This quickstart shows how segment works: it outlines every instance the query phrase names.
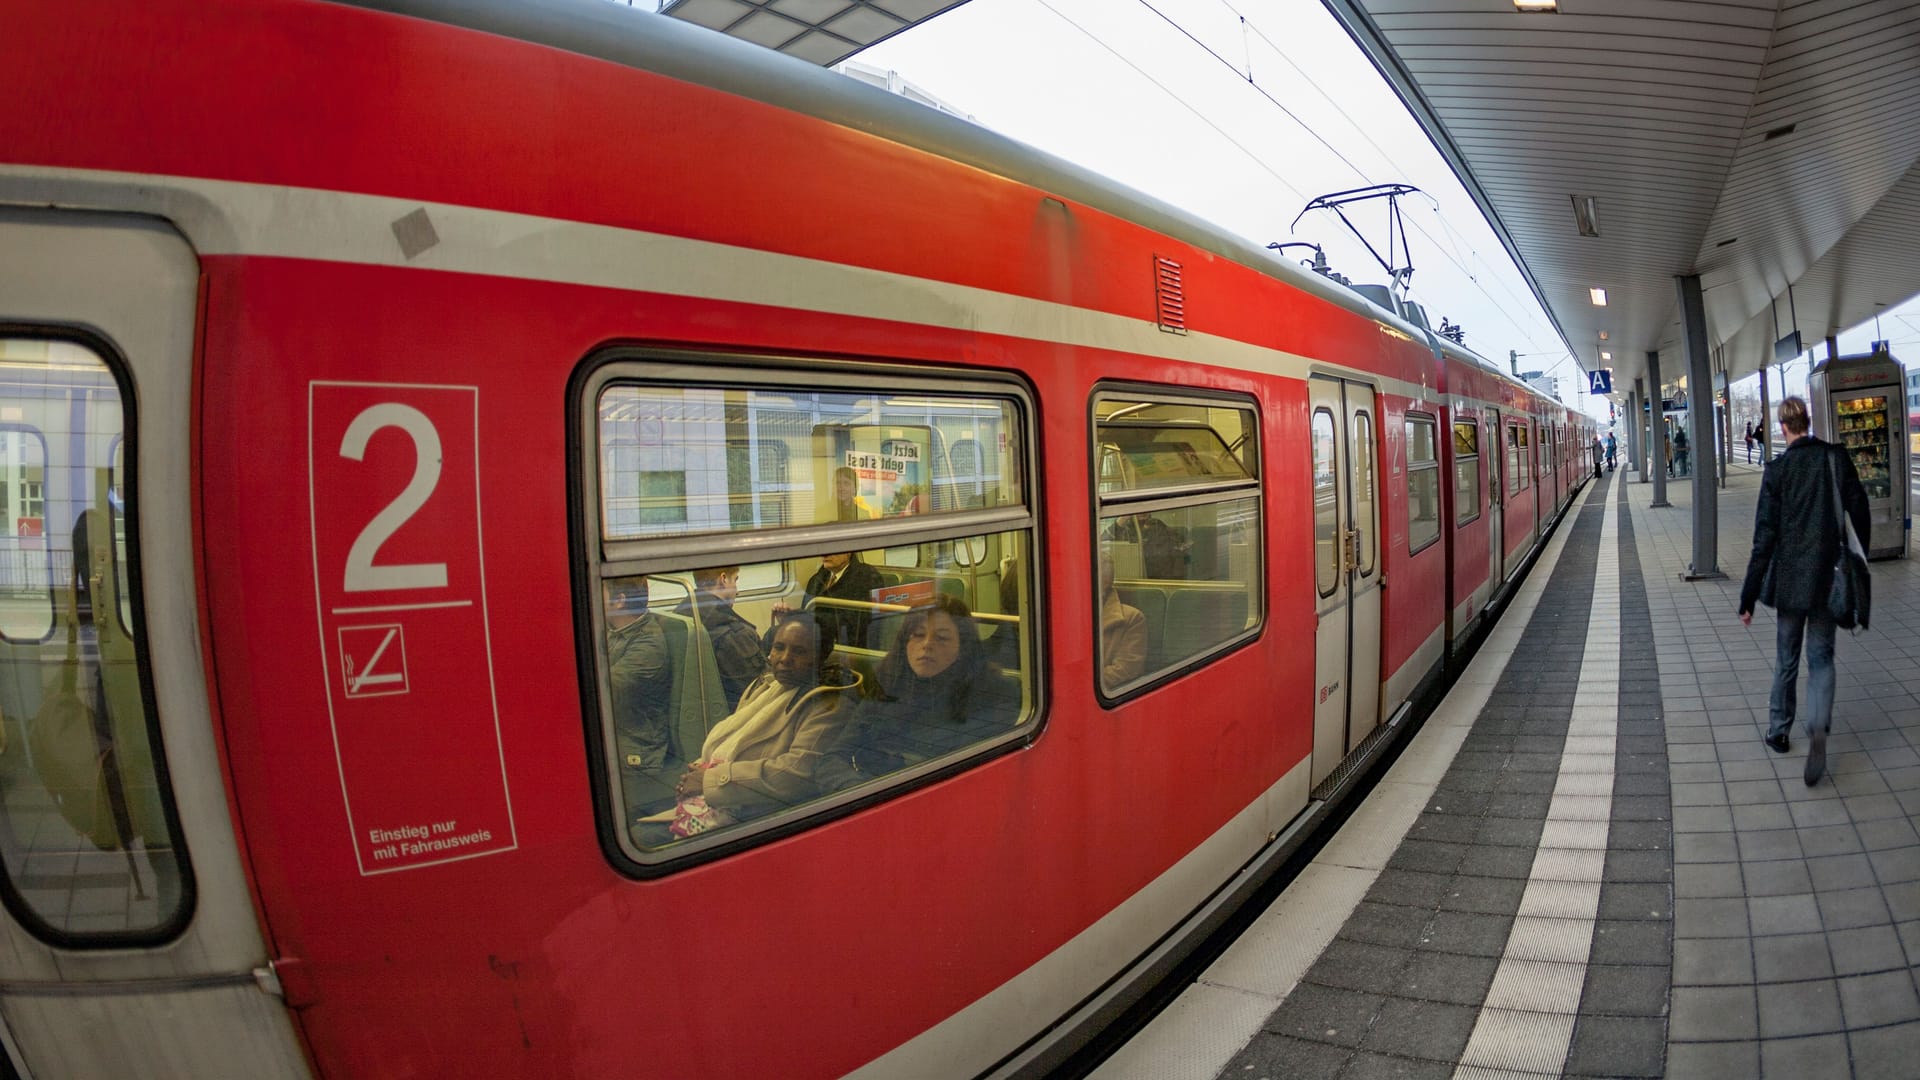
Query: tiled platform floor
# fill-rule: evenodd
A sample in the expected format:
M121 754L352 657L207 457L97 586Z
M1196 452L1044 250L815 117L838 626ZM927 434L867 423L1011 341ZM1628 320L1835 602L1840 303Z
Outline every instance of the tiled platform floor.
M1759 470L1738 463L1720 496L1723 581L1681 581L1691 556L1691 481L1668 485L1669 508L1650 509L1651 487L1616 474L1585 492L1476 661L1368 801L1266 914L1173 1006L1095 1074L1100 1077L1645 1076L1702 1077L1920 1077L1920 692L1920 565L1911 559L1874 563L1874 628L1838 643L1839 687L1827 781L1806 787L1802 733L1784 757L1762 747L1773 650L1773 614L1763 609L1748 629L1733 614L1749 541ZM1602 762L1596 686L1613 694L1611 793L1599 847L1587 819L1601 817L1585 762Z

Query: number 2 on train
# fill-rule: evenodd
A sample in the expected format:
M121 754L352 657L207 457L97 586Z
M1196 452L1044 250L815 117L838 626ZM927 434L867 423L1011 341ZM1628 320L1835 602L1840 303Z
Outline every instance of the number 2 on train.
M367 407L354 418L345 433L338 453L349 460L362 461L371 435L385 427L397 427L412 439L416 463L412 478L400 494L368 522L352 544L345 564L344 591L352 592L446 587L449 581L445 562L377 566L373 563L380 547L426 504L435 489L442 470L442 447L439 433L429 418L416 408L397 402L385 402Z

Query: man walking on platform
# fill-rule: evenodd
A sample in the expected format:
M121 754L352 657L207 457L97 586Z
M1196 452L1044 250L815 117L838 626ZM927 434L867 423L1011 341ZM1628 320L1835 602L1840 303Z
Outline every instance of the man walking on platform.
M1782 400L1777 411L1786 449L1772 461L1766 463L1756 513L1752 551L1739 601L1738 615L1749 626L1756 601L1777 609L1777 652L1766 746L1780 754L1789 750L1788 733L1796 714L1797 680L1803 638L1806 644L1809 684L1808 715L1803 723L1811 744L1803 779L1812 786L1824 772L1826 739L1830 725L1835 689L1834 651L1836 626L1827 608L1828 592L1845 537L1834 513L1836 475L1839 482L1839 500L1859 536L1868 535L1868 502L1850 457L1842 449L1810 435L1806 402L1796 396Z

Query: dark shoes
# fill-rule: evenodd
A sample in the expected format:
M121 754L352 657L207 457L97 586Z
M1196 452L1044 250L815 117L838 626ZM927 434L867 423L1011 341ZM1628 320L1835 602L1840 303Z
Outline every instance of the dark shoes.
M1788 736L1784 734L1764 736L1763 741L1773 752L1785 754L1791 749Z
M1826 747L1827 732L1818 731L1811 734L1809 753L1804 773L1805 784L1812 787L1825 772Z

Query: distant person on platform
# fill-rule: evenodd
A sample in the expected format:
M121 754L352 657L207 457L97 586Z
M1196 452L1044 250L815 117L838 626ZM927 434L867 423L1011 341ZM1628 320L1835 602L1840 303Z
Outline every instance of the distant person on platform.
M1603 460L1605 456L1605 446L1602 438L1596 433L1593 442L1593 475L1596 480L1601 476Z
M709 635L722 688L730 711L738 705L741 695L766 669L766 659L761 650L759 632L734 609L733 602L738 593L740 570L738 565L695 571L696 593L675 609L675 614L691 619L697 606L700 620Z
M1606 435L1605 444L1605 460L1607 472L1613 472L1615 468L1617 447L1616 436L1611 431Z
M1804 638L1809 679L1808 712L1803 723L1811 744L1803 779L1812 786L1824 772L1826 743L1835 695L1835 624L1825 605L1844 536L1834 513L1834 477L1839 478L1839 501L1859 536L1868 535L1868 501L1849 454L1809 434L1808 406L1800 397L1787 397L1777 409L1786 450L1765 465L1755 520L1753 545L1737 611L1743 624L1750 625L1756 601L1775 608L1777 653L1766 745L1777 754L1790 750L1788 732L1796 716L1797 677Z
M1757 437L1756 428L1752 422L1747 422L1745 437L1747 463L1751 464L1753 460L1754 445Z
M858 493L858 475L852 467L835 468L834 477L835 499L834 521L860 521L871 520L879 516L874 510Z
M1679 476L1684 477L1690 474L1689 445L1685 430L1681 427L1675 429L1671 446L1672 460L1675 466L1674 470Z

